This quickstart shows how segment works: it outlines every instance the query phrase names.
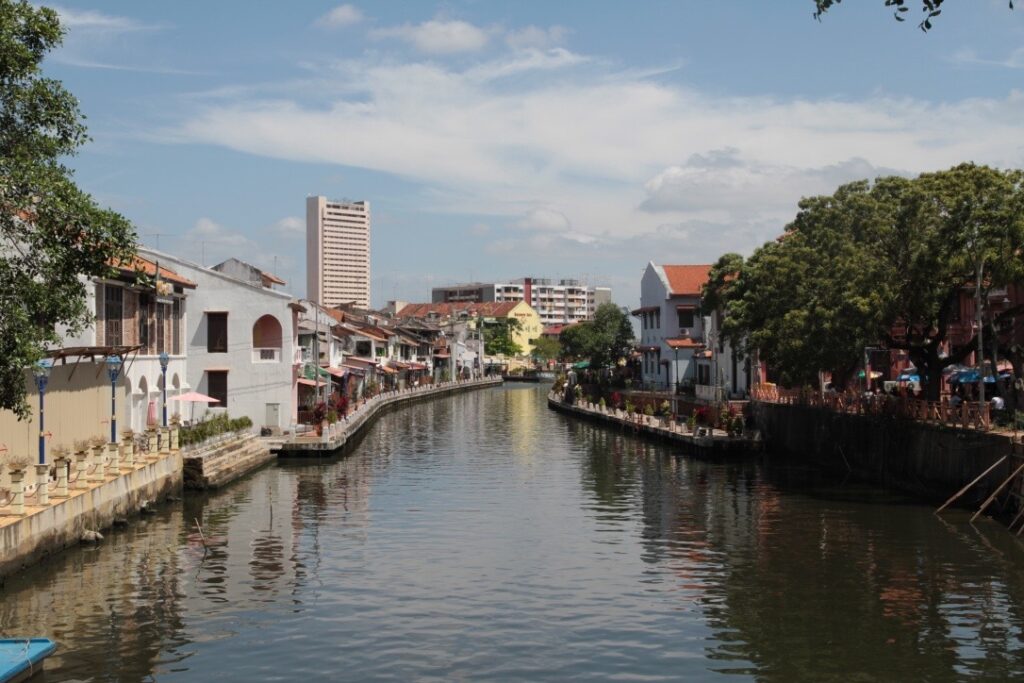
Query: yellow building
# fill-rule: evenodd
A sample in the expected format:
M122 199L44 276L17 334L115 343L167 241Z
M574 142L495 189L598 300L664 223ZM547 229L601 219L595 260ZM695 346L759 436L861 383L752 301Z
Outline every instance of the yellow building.
M396 312L402 318L413 317L436 321L443 325L453 321L465 321L470 328L475 328L477 321L482 320L485 324L508 318L519 321L519 328L513 332L512 339L522 350L521 355L528 356L532 353L534 340L540 337L543 329L539 314L527 302L462 302L406 304Z

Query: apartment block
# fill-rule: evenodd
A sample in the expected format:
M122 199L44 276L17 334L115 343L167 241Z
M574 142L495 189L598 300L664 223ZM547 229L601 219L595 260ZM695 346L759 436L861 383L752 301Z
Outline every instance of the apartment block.
M592 319L598 306L611 301L611 289L606 287L595 287L570 279L553 280L546 278L522 278L506 282L486 283L468 283L432 288L432 299L434 303L481 302L527 302L538 314L543 325L578 322Z
M307 298L327 307L351 303L363 308L370 307L370 204L365 201L333 201L321 196L310 196L306 203L307 225Z

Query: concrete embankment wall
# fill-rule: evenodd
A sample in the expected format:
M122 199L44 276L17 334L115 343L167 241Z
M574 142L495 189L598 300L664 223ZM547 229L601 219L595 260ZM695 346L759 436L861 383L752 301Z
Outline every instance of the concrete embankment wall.
M1012 442L1008 435L988 433L923 424L891 417L843 414L819 408L751 401L750 409L765 442L769 458L801 462L850 474L860 479L889 487L933 501L943 501L983 472L1000 458L1011 454ZM960 504L975 507L1019 465L1014 457L1009 458L961 499Z
M182 476L182 459L179 451L172 451L158 459L83 490L71 490L67 499L52 497L49 506L37 508L28 507L24 516L15 519L4 517L0 526L0 579L70 545L78 544L85 530L102 530L110 527L116 517L124 517L137 511L143 501L157 501L181 490Z
M346 419L335 424L325 431L323 437L301 437L285 443L280 448L280 456L305 457L341 453L355 445L358 439L380 414L390 409L420 401L432 399L463 391L499 386L504 382L500 377L468 381L457 381L387 392L374 397L363 404Z
M194 449L183 451L184 487L191 490L201 490L220 487L246 475L276 458L268 444L254 434L248 433L231 433L201 445Z

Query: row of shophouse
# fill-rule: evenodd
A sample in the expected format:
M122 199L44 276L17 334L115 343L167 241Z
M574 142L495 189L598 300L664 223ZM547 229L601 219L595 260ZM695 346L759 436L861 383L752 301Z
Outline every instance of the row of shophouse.
M105 435L114 420L119 430L139 431L177 415L183 422L198 421L224 411L232 417L248 416L256 428L277 432L293 428L320 399L335 406L342 396L353 402L372 392L482 373L483 342L476 328L483 315L506 315L510 311L490 311L494 304L475 304L481 310L399 310L369 311L349 305L328 308L282 291L287 283L274 275L234 258L209 268L143 246L132 263L117 264L111 277L86 283L88 300L95 313L94 324L76 334L63 334L63 345L50 351L45 392L46 439L53 444L71 445L76 440ZM0 447L33 452L40 430L38 400L31 400L32 420L18 420L14 413L0 412ZM26 386L30 397L43 392L32 372L26 371ZM197 395L213 400L181 401L177 398Z

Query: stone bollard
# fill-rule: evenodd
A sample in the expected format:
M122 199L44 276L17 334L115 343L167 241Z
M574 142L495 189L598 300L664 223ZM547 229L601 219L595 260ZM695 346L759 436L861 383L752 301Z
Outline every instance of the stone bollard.
M88 469L89 451L77 451L75 455L77 462L76 488L81 489L88 489L88 481L87 477Z
M158 438L155 426L147 428L148 446L148 456L151 461L155 460L159 458L158 449Z
M57 479L54 497L68 498L68 467L71 461L67 458L61 457L55 460L57 471Z
M96 482L101 482L105 481L105 457L104 459L105 444L103 445L92 447L92 459L94 468L92 472L89 476L89 481Z
M159 452L162 457L170 454L170 431L168 427L162 427L160 431L160 445Z
M118 444L110 441L107 446L108 466L110 471L115 477L120 475L120 450Z
M45 464L35 464L36 472L36 499L39 506L49 506L49 466Z
M180 426L176 425L172 425L170 433L170 446L171 450L176 451L180 449Z
M24 504L24 470L11 470L10 474L11 482L11 488L13 497L11 505L11 513L16 516L23 516L25 511Z
M124 464L130 468L134 468L135 462L135 455L134 440L133 436L126 433L122 438L122 453Z

